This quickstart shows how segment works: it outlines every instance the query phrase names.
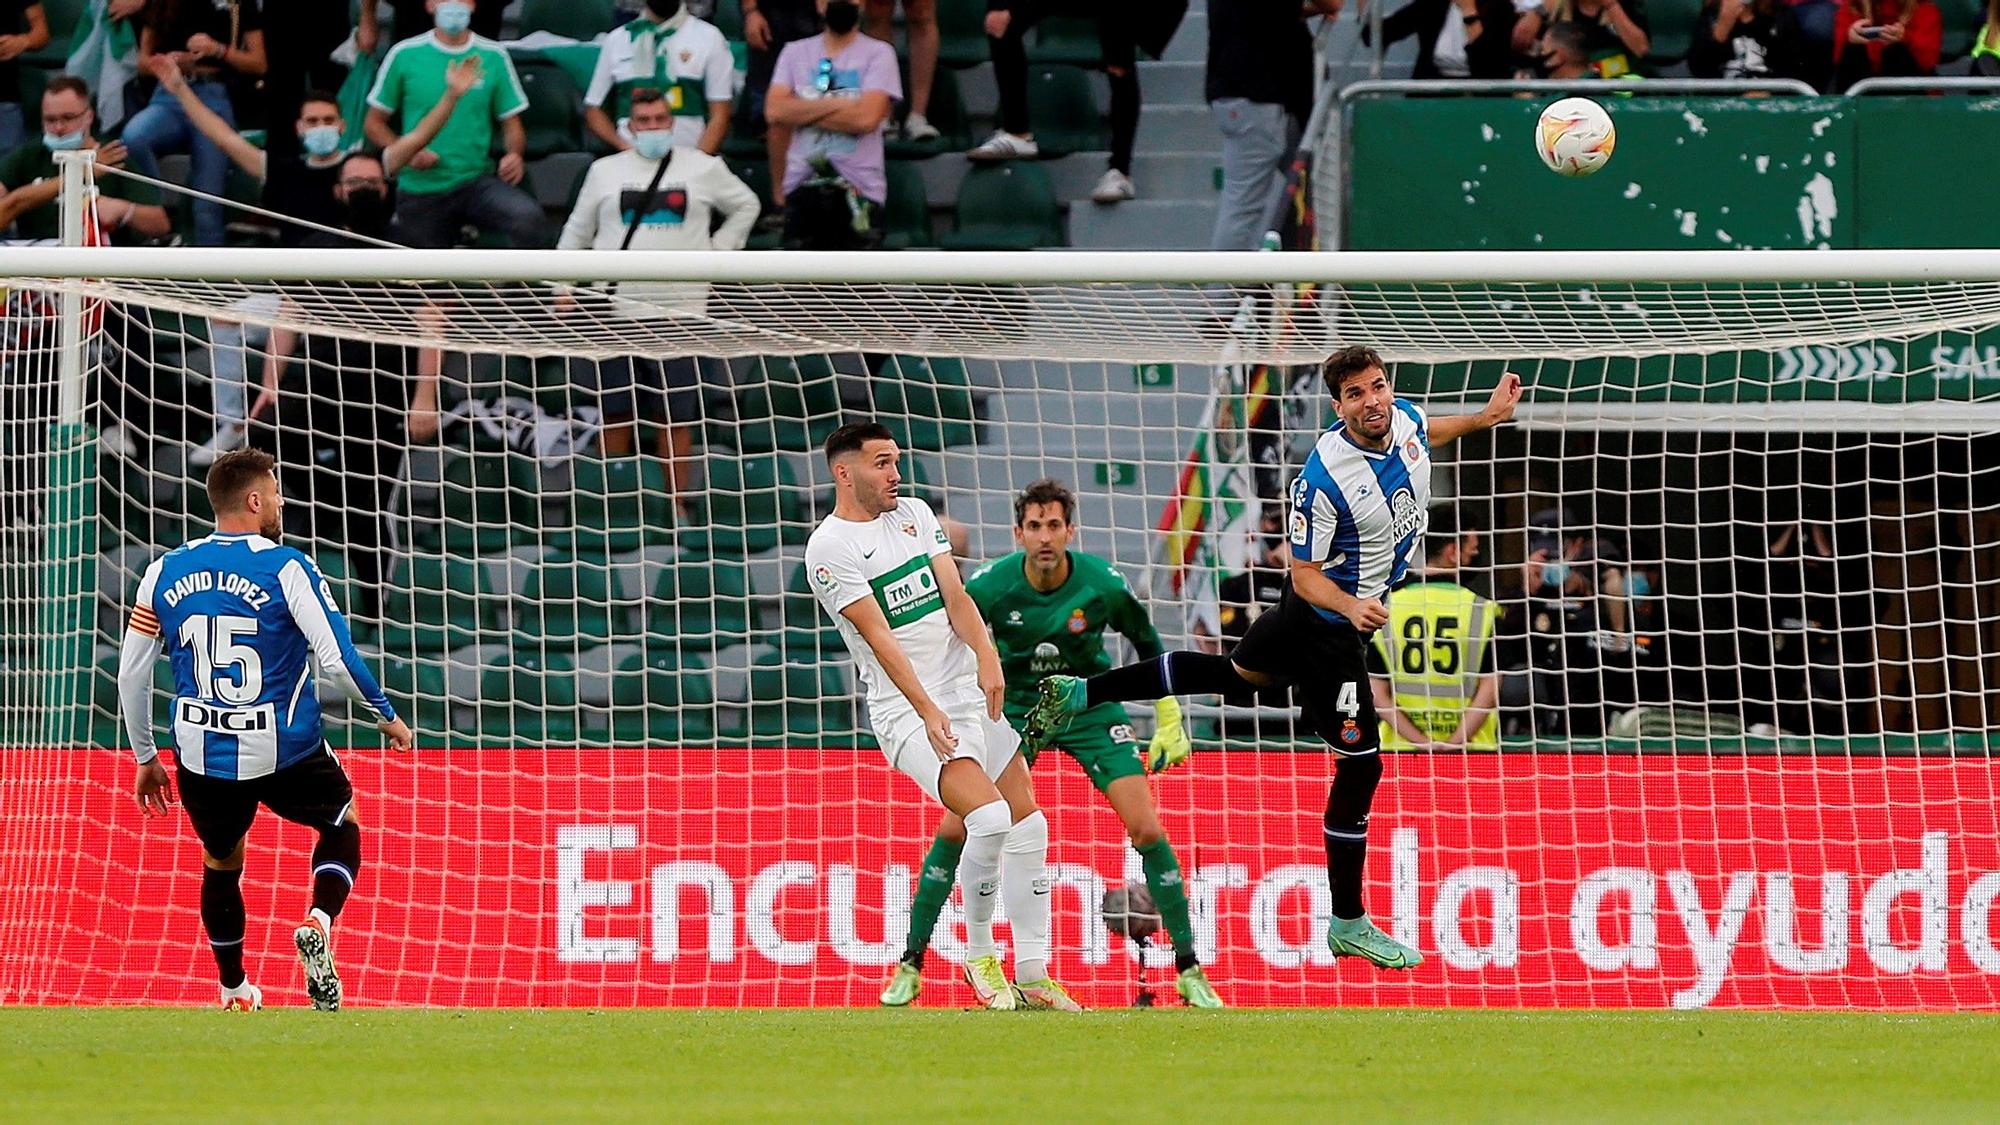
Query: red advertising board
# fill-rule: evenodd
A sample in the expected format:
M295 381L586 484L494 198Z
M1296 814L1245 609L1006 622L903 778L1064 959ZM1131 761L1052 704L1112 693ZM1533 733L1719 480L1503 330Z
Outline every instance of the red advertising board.
M1203 753L1154 787L1187 875L1201 951L1226 998L1236 1005L1418 1005L1564 1007L1996 1008L2000 997L2000 765L1984 759L1502 755L1391 757L1372 823L1367 900L1378 922L1426 952L1422 967L1400 974L1326 957L1320 938L1326 905L1319 822L1332 765L1316 754ZM936 814L871 751L590 751L349 753L366 839L362 882L335 934L350 999L359 1005L871 1005L902 945L913 878ZM199 848L183 819L142 821L129 798L130 762L111 752L12 751L0 782L0 1003L213 1003L216 989L197 914ZM1090 1005L1129 1004L1139 970L1132 951L1097 918L1102 890L1138 873L1115 818L1069 761L1053 755L1035 774L1054 834L1056 972ZM303 1002L287 937L306 904L310 832L266 817L252 831L246 882L251 972L273 1002ZM923 1003L964 1004L970 993L953 979L964 928L954 905L934 942ZM1157 989L1171 977L1162 951L1146 974Z

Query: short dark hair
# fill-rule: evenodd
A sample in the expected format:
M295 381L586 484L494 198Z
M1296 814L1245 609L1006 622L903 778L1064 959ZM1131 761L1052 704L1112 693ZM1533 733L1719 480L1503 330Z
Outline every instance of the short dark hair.
M1565 20L1551 25L1545 33L1545 37L1551 45L1561 48L1565 52L1580 59L1586 54L1591 30L1587 24L1574 20Z
M217 458L207 473L206 488L211 507L219 515L240 510L245 495L264 477L274 473L276 458L261 449L247 448L228 452Z
M1461 544L1465 532L1462 528L1460 514L1455 506L1448 504L1430 509L1425 546L1427 560L1434 559L1447 548Z
M829 466L841 455L858 452L870 441L883 440L894 441L894 436L887 427L878 422L855 422L840 426L829 435L824 445L824 454Z
M88 83L82 78L67 74L61 74L49 79L44 86L44 94L68 92L76 94L87 103L91 103L91 93Z
M305 104L316 103L323 103L332 105L338 114L340 111L340 102L336 95L322 88L315 88L308 91L300 101L301 112Z
M1379 353L1371 347L1356 345L1337 349L1322 363L1321 370L1325 387L1330 393L1338 395L1341 385L1347 378L1373 368L1388 370Z
M1075 496L1063 483L1053 478L1044 477L1029 484L1014 499L1014 523L1017 528L1023 526L1027 509L1032 505L1060 504L1065 524L1074 524L1077 505Z
M639 105L656 103L667 101L664 94L659 88L648 86L642 86L632 90L629 96L629 104L635 107Z

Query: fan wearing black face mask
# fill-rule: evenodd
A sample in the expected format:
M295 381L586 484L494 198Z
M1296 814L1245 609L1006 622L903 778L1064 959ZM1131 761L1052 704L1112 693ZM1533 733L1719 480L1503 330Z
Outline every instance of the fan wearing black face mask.
M819 36L788 44L778 59L767 94L766 114L770 124L790 130L782 177L773 175L785 199L785 244L792 249L865 249L880 245L887 180L883 133L894 103L903 97L895 51L888 44L858 33L859 7L851 0L819 0L827 28Z
M597 138L618 151L630 150L634 143L628 124L633 91L644 88L661 89L674 116L673 144L718 153L731 125L734 86L733 56L725 36L714 25L693 15L680 0L648 0L639 16L603 36L596 65L584 97L586 125Z

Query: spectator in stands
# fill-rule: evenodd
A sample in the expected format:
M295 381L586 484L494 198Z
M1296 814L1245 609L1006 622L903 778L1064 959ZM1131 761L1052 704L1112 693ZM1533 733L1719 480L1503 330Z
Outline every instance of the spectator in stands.
M894 44L893 15L899 1L903 10L907 44L910 84L902 130L903 138L914 143L939 139L940 132L927 118L940 50L940 35L936 12L937 0L866 0L865 31L871 37Z
M792 249L868 249L880 244L887 178L883 133L894 103L902 94L896 58L890 45L858 33L859 7L855 0L818 0L827 28L817 37L788 44L775 65L764 112L771 123L793 130L782 179L785 202L785 245Z
M1556 80L1574 80L1594 77L1587 51L1588 33L1584 26L1573 21L1554 24L1544 33L1539 44L1538 77Z
M433 14L428 0L390 0L392 12L392 42L423 34L433 25ZM502 34L504 12L511 0L464 0L472 9L468 27L473 34L489 40L499 40ZM365 53L372 53L375 44L380 38L379 25L373 4L364 1L358 6L361 14L357 45Z
M1550 511L1534 516L1528 556L1521 569L1525 601L1519 628L1525 631L1532 679L1535 728L1538 733L1584 738L1602 737L1607 727L1607 708L1632 706L1635 693L1630 606L1626 597L1622 552L1610 539L1582 534L1567 513Z
M1692 75L1699 78L1757 79L1806 77L1803 36L1793 9L1781 0L1707 0L1686 61Z
M756 196L720 159L680 140L676 118L664 91L642 86L630 92L628 125L634 148L594 161L559 239L558 249L639 250L740 250L745 243L761 209ZM657 426L658 455L666 465L669 491L680 509L692 483L692 434L701 421L700 372L696 356L661 356L656 352L599 362L573 361L572 378L583 386L593 382L604 406L604 451L610 455L630 454L635 447L634 419L643 417ZM676 310L699 316L706 304L704 285L622 285L583 295L604 312L652 321ZM634 326L634 338L643 338L643 326Z
M1641 0L1544 0L1542 7L1524 14L1514 24L1511 43L1516 52L1529 52L1553 25L1571 22L1581 25L1584 35L1583 53L1590 71L1598 78L1614 79L1639 74L1650 47L1648 24Z
M1302 7L1298 0L1219 0L1210 7L1205 95L1222 135L1222 195L1211 245L1216 250L1256 250L1266 229L1271 226L1283 188L1286 171L1311 108L1313 88L1313 46L1304 19L1313 15L1337 16L1342 0L1311 0Z
M198 98L176 64L165 55L155 54L149 62L161 88L176 99L193 128L217 147L244 172L262 183L262 208L321 226L338 226L343 212L334 192L343 155L339 144L345 126L335 97L321 91L304 98L292 132L304 154L269 154L249 142ZM215 426L213 437L189 452L188 464L205 468L224 452L242 447L247 441L247 394L245 345L262 348L266 331L229 321L211 320L211 380ZM300 246L312 230L306 226L282 222L277 229L281 245Z
M20 100L20 64L16 61L22 54L46 47L51 38L45 12L41 0L0 0L0 152L9 152L21 146L26 139L25 116Z
M1987 77L2000 77L2000 0L1988 0L1985 22L1976 36L1971 52L1971 73L1976 76Z
M785 204L784 173L790 146L791 128L768 119L765 108L777 61L786 45L818 34L824 25L817 0L740 0L748 54L745 93L745 110L750 128L764 137L771 176L771 201L780 214Z
M1481 548L1478 531L1462 527L1453 508L1433 508L1425 541L1425 564L1419 580L1398 587L1388 598L1389 622L1374 633L1368 652L1373 697L1380 717L1382 747L1394 750L1498 750L1499 744L1498 707L1500 679L1495 666L1494 638L1499 608L1461 584L1462 572L1476 561Z
M515 247L537 247L547 244L541 207L518 187L525 173L526 133L519 119L528 102L508 54L496 44L468 31L473 8L464 0L427 0L436 21L435 30L397 43L384 60L369 98L366 131L370 141L390 150L400 138L391 120L399 117L403 129L449 94L449 65L469 52L480 58L481 75L426 146L410 156L408 166L397 173L397 223L406 240L418 247L452 247L466 222L503 233ZM497 120L505 148L496 168L489 151Z
M235 81L260 78L267 70L258 0L149 0L140 29L138 55L141 72L152 72L151 55L164 54L180 69L195 97L214 114L235 129L237 121L230 88ZM229 159L215 142L195 129L180 101L166 89L156 89L149 103L125 124L123 135L135 171L158 179L160 154L187 150L191 156L191 187L217 198L224 193ZM193 204L195 245L220 246L224 239L225 220L221 204L198 199Z
M1835 89L1842 92L1857 82L1870 77L1906 77L1935 75L1942 49L1942 17L1936 4L1926 0L1848 0L1837 16L1835 27L1836 59Z
M1137 197L1130 177L1133 145L1140 113L1141 97L1137 65L1137 4L1116 0L1099 0L1099 5L1082 5L1073 0L989 0L985 25L1000 101L1000 128L966 155L975 162L1037 157L1040 149L1033 138L1027 107L1027 62L1024 36L1041 20L1052 15L1092 15L1097 23L1105 73L1109 81L1111 145L1109 166L1092 191L1092 200L1107 205Z
M1511 35L1518 11L1510 0L1413 0L1383 20L1384 48L1412 35L1418 37L1417 56L1412 75L1413 79L1448 78L1507 79L1514 75ZM1529 11L1537 7L1529 2Z
M1261 513L1258 534L1253 537L1247 570L1223 579L1218 588L1220 632L1231 647L1242 638L1250 623L1266 609L1277 604L1283 594L1290 567L1290 555L1284 532L1284 511L1281 505L1267 504Z
M645 13L605 35L585 98L585 122L593 134L616 151L632 148L626 121L633 91L641 87L664 91L673 119L673 142L678 147L695 147L708 154L718 153L729 130L734 92L734 64L728 41L714 25L691 14L680 0L646 0Z
M309 91L339 91L349 71L330 56L348 37L352 28L349 0L262 0L265 48L268 66L264 90L265 124L276 126L267 142L275 153L290 156L296 149L295 139L281 125L296 118L303 100ZM354 7L373 9L372 0L364 0ZM373 54L372 39L362 53Z
M95 115L88 86L79 78L63 75L48 80L41 102L41 136L0 156L0 230L11 224L18 238L25 240L56 240L60 235L57 201L60 193L61 177L53 153L96 148L99 169L122 167L127 157L126 147L119 142L103 143L94 137ZM97 217L105 233L125 232L146 239L165 237L171 230L170 220L153 187L121 176L99 175Z

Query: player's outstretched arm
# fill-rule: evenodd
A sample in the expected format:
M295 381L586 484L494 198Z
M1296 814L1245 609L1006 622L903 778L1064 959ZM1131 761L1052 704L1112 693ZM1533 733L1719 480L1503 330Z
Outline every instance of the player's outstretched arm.
M924 722L927 736L940 760L950 761L958 740L951 730L949 719L927 693L907 655L897 641L880 606L871 598L861 598L842 608L840 612L854 627L871 650L885 673Z
M289 613L306 638L321 669L351 697L365 703L377 713L379 724L396 750L409 750L411 735L409 727L398 718L394 708L353 645L350 629L333 599L329 586L309 560L299 555L280 569L280 584Z
M1511 419L1524 391L1522 379L1516 373L1508 372L1502 375L1485 408L1474 414L1433 417L1428 422L1429 445L1433 448L1440 447L1470 433L1493 428Z
M949 620L955 632L973 651L977 660L979 685L987 703L989 719L1001 719L1005 689L1004 673L985 621L976 604L966 589L955 562L948 553L940 553L931 557L930 566L937 580Z

